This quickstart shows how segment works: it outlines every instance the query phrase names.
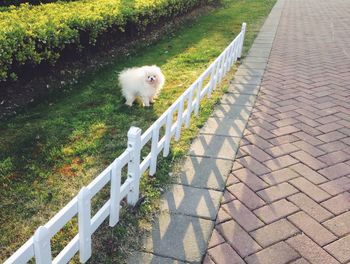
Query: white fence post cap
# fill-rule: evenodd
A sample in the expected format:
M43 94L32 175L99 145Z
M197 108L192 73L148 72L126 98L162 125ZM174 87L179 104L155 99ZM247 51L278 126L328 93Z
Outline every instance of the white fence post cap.
M127 134L129 136L127 137L132 137L139 136L141 133L141 129L137 127L133 127L134 126L130 127L130 128Z

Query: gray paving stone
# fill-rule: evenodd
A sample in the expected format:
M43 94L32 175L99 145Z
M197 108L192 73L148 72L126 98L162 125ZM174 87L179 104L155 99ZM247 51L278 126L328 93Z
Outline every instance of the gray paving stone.
M244 76L240 75L242 76L235 76L233 80L229 83L238 84L245 84L260 85L262 77L260 76Z
M257 95L259 91L260 87L259 85L241 84L230 84L228 88L228 92L231 93L246 94Z
M129 264L185 264L185 262L180 261L170 258L166 258L154 255L150 253L140 252L133 252L129 258L127 262Z
M273 39L265 38L258 38L260 37L256 38L254 43L261 44L271 44L273 43Z
M159 217L153 225L151 232L144 239L144 251L165 257L174 258L182 261L196 263L200 263L207 247L207 243L213 230L214 222L209 220L188 216L176 214L169 215L168 213L161 213Z
M266 63L264 62L248 62L244 61L241 67L255 69L266 69Z
M199 188L203 188L219 190L223 191L225 187L225 183L232 166L232 161L228 160L217 159L197 157L191 157L189 155L181 166L181 171L175 174L176 180L174 180L178 183Z
M171 213L181 214L215 220L218 209L219 208L220 200L222 196L222 192L218 191L197 188L184 185L175 184L171 186L170 190L165 193L161 199L160 211L168 211Z
M248 76L258 76L262 77L264 73L264 69L251 69L240 67L235 74L235 76L241 76L239 75Z
M208 157L233 160L239 144L240 138L234 137L229 137L213 135L199 135L193 142L189 151L189 155L194 156Z
M268 60L268 58L264 58L254 57L248 55L248 56L245 57L243 61L243 63L264 63L266 64Z
M249 52L249 56L263 58L269 58L270 54L270 49L268 50L261 50L255 49L257 50L253 50Z
M200 130L200 134L208 134L225 136L240 137L242 136L246 125L246 121L238 119L233 119L229 117L210 117L204 127Z
M222 97L221 102L223 104L238 105L242 105L253 106L255 101L256 97L255 95L245 94L235 94L229 93L227 94L226 94Z
M212 115L212 116L221 117L225 117L229 116L231 118L243 120L248 120L251 112L252 111L252 107L248 106L237 105L237 106L225 104L219 104L215 109Z

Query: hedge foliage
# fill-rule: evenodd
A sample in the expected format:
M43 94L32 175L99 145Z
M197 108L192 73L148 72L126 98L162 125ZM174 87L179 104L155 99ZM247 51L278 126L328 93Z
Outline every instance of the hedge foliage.
M133 23L138 30L143 30L147 25L156 23L161 18L174 16L187 11L197 5L215 0L82 0L73 2L58 2L35 6L24 4L19 7L10 7L8 11L0 12L0 81L16 78L16 69L24 65L37 65L43 62L49 62L53 64L59 59L62 52L68 45L77 49L81 49L88 45L94 45L101 34L112 28L124 31L127 23ZM88 38L87 42L82 41L82 35Z

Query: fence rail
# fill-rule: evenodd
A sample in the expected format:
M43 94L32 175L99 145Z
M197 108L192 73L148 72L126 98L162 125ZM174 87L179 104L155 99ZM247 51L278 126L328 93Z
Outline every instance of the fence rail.
M139 197L139 185L141 175L149 169L149 175L154 175L156 171L157 157L163 151L164 158L168 155L171 139L179 140L183 126L189 128L191 113L198 115L200 102L205 96L209 97L226 73L241 56L246 28L246 24L243 22L241 31L230 44L200 76L143 134L139 128L132 126L128 132L128 140L127 149L117 158L87 186L82 188L77 196L75 197L50 220L45 225L38 228L33 236L8 259L4 263L26 263L34 257L37 264L66 263L79 251L80 263L85 263L91 256L92 249L91 236L109 216L109 226L113 227L119 222L120 203L125 197L129 205L135 205ZM78 218L78 233L53 260L50 239L65 226L76 214ZM91 217L91 199L110 182L110 199ZM150 141L151 149L147 156L141 160L141 150ZM126 165L128 173L127 179L121 184L121 171ZM160 131L165 126L164 135L160 138Z

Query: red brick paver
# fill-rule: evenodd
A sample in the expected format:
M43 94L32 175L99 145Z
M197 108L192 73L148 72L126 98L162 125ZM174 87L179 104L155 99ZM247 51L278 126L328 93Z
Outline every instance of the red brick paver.
M231 174L232 178L226 188L225 203L221 205L205 263L313 263L317 264L350 263L350 15L350 0L285 0L278 28L256 102L249 120Z

